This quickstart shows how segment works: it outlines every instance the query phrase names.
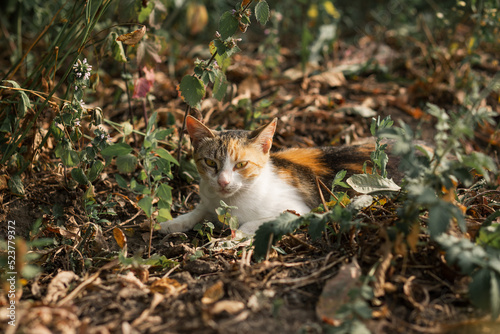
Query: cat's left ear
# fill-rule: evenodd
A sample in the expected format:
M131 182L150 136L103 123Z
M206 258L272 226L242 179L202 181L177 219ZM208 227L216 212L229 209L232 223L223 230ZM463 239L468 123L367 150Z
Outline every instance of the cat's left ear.
M250 136L251 140L256 143L261 147L264 154L269 153L272 145L273 137L276 129L277 119L276 117L274 120L269 123L253 131Z
M186 127L191 138L194 147L196 148L203 139L208 138L214 138L215 136L213 132L203 124L195 118L189 115L188 115L186 119Z

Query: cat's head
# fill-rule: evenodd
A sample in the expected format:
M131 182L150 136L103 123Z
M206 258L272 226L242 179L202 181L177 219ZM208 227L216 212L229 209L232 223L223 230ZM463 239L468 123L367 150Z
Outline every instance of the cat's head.
M265 125L253 131L236 130L218 131L211 130L193 117L187 116L186 125L194 147L194 158L200 175L217 194L223 198L232 196L249 186L260 175L268 160L277 121L276 119Z

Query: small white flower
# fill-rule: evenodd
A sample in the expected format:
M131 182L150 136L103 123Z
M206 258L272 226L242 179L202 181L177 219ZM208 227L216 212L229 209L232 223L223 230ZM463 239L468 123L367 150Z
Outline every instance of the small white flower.
M80 120L76 119L78 120L75 120L75 126L80 126Z

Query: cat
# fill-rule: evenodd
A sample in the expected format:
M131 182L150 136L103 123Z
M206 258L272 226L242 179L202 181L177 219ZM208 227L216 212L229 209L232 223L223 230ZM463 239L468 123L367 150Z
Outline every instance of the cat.
M237 130L213 131L192 116L187 116L186 126L194 148L194 158L200 177L200 202L193 211L179 216L170 221L162 222L160 232L166 234L176 232L186 232L205 219L217 222L216 208L220 207L220 201L238 208L232 211L232 215L237 217L239 224L238 230L245 235L253 235L260 225L277 217L283 212L289 210L302 215L309 212L321 203L316 178L320 178L326 184L330 186L336 173L343 169L348 171L347 176L362 172L363 163L370 160L370 152L374 150L374 145L349 146L311 148L294 148L272 153L271 149L277 122L276 118L267 124L253 131Z

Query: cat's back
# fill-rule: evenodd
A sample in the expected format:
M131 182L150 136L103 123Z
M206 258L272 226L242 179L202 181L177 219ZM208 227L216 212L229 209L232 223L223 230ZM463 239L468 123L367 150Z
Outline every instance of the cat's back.
M348 145L327 147L311 148L294 148L272 153L270 159L278 175L296 188L301 194L305 201L311 208L318 205L320 201L316 179L320 178L327 186L331 186L333 179L337 172L344 170L348 171L346 177L356 174L363 173L363 166L367 161L368 171L370 171L370 154L374 150L375 146L373 141L368 141L359 145ZM391 159L388 167L389 175L398 178L397 163ZM327 194L324 195L328 198Z

